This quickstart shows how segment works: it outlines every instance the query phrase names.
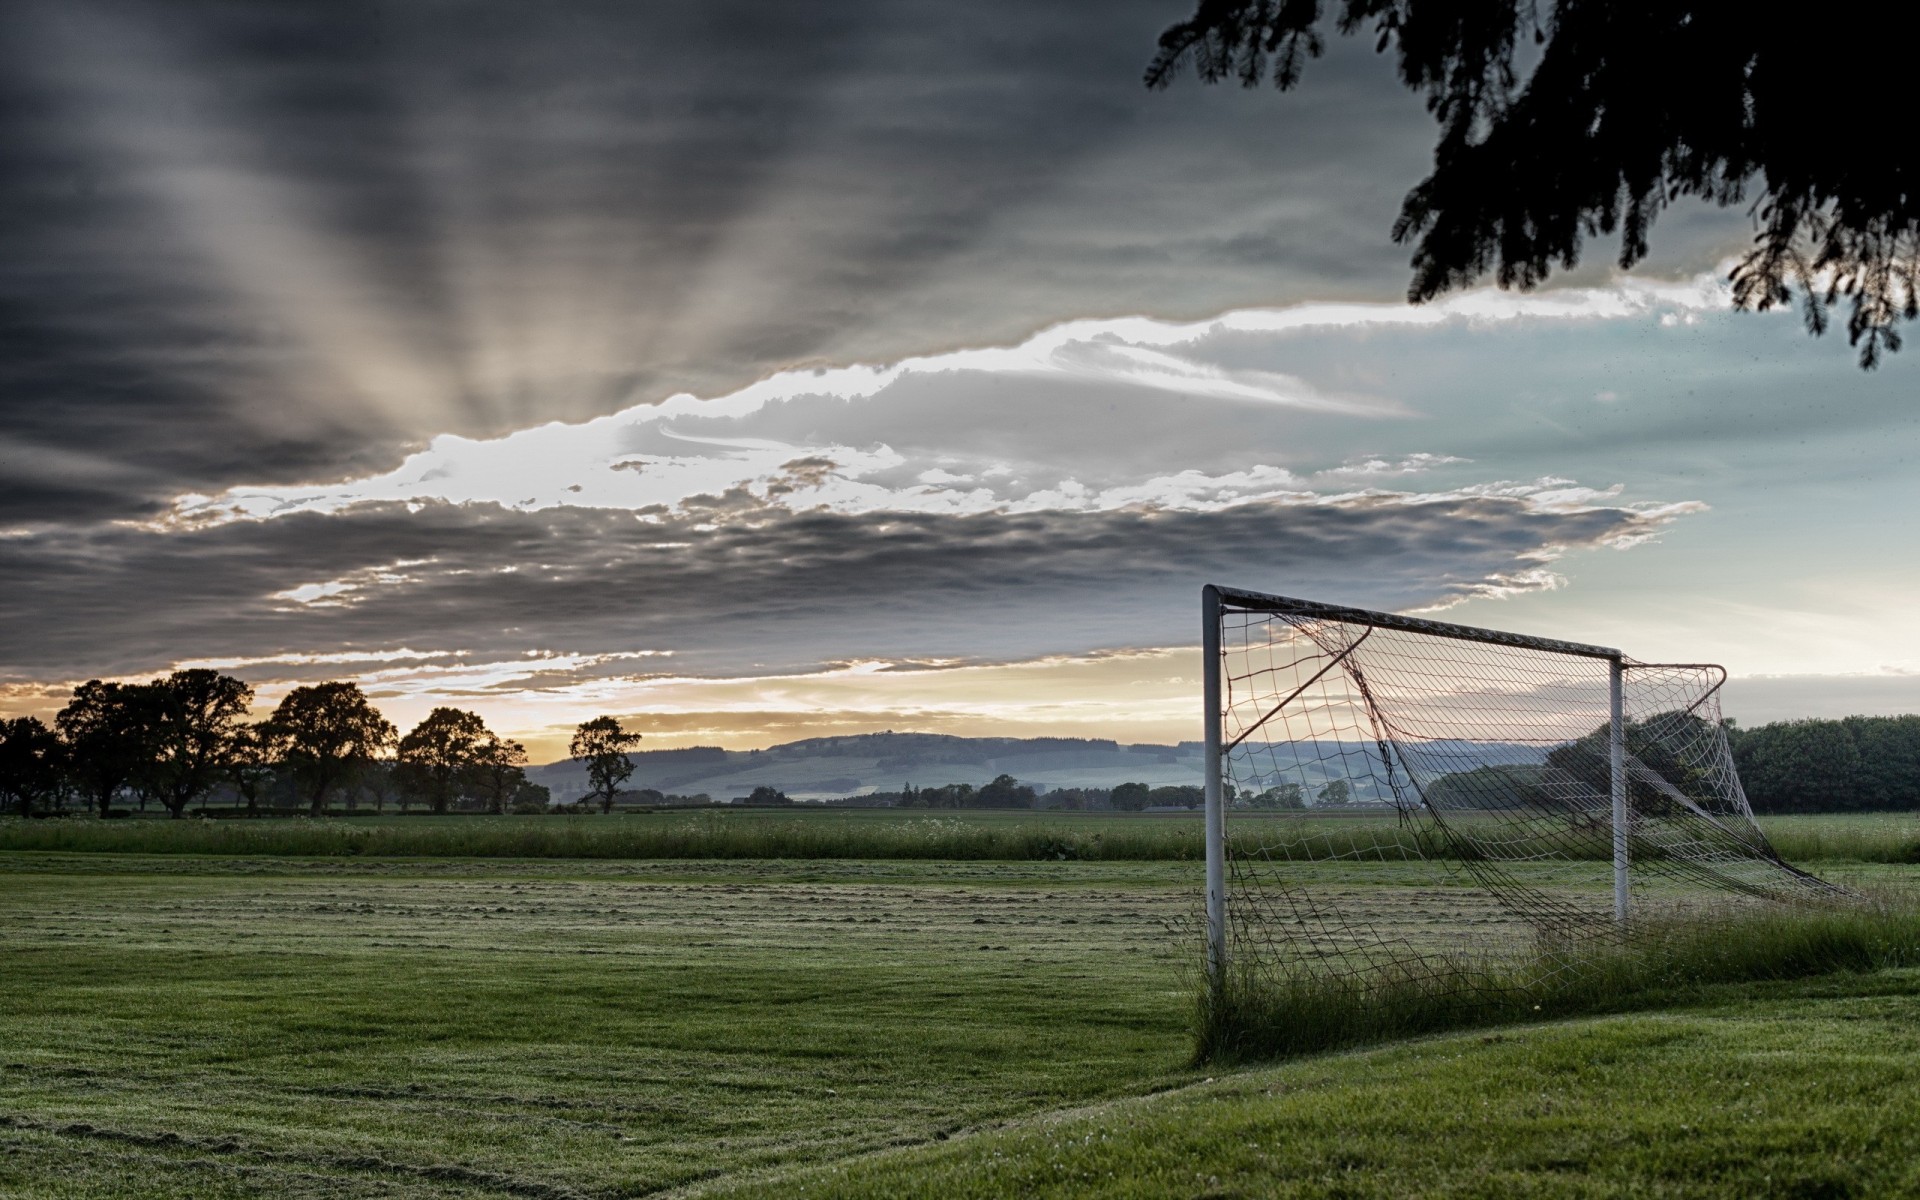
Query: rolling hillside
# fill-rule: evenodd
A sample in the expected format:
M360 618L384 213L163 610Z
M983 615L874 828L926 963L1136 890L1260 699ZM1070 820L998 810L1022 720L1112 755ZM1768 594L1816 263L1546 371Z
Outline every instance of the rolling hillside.
M636 769L627 789L651 788L670 794L705 794L718 801L746 795L759 785L771 785L802 801L897 790L906 782L923 787L959 783L979 785L1005 773L1042 791L1063 787L1109 787L1129 781L1157 786L1200 783L1200 743L1122 745L1107 740L1047 738L972 738L922 733L883 733L803 740L760 750L734 752L711 746L631 753ZM587 792L586 772L578 762L567 760L529 769L530 778L551 788L556 800L575 800Z

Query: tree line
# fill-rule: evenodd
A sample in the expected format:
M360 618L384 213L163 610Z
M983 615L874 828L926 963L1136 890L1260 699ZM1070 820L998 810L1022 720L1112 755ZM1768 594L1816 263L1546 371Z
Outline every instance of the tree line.
M1889 717L1806 718L1743 729L1730 719L1723 724L1740 782L1751 806L1758 813L1825 813L1920 810L1920 714ZM1494 809L1558 805L1549 785L1548 772L1573 778L1603 796L1611 786L1607 727L1601 726L1588 735L1549 751L1544 764L1487 765L1442 776L1426 789L1426 800L1439 807ZM1664 712L1627 725L1624 732L1627 754L1685 792L1714 785L1711 761L1698 751L1714 733L1706 720L1684 712ZM1629 777L1637 811L1656 811L1671 802L1661 791Z
M218 793L227 793L253 814L269 796L289 797L315 817L327 813L335 796L369 794L382 811L389 798L444 814L461 802L477 802L490 812L548 810L550 790L527 779L525 747L490 730L478 713L439 706L403 736L354 682L334 681L292 688L265 720L248 721L254 694L247 682L209 669L187 669L141 683L91 680L77 687L50 727L33 715L0 720L0 806L24 816L79 807L110 817L120 801L157 805L176 818ZM605 715L580 724L569 748L587 767L591 790L583 802L597 800L606 812L634 767L625 752L640 739Z
M1751 807L1764 813L1920 810L1920 714L1890 717L1853 716L1841 719L1806 719L1771 723L1749 729L1729 728L1730 744Z

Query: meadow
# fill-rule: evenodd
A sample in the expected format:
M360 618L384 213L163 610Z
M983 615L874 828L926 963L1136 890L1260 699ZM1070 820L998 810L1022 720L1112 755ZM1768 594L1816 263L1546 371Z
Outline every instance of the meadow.
M3 822L0 833L0 1196L587 1197L678 1195L1877 1195L1920 1187L1920 971L1858 970L1810 979L1672 987L1632 1011L1431 1037L1290 1061L1195 1064L1194 1043L1196 861L1174 855L1015 855L1033 833L1177 847L1198 822L1176 815L746 813L443 820ZM1816 870L1854 886L1899 887L1910 873L1894 852L1911 818L1801 818L1768 826L1831 848ZM813 820L821 854L616 856L629 828L713 816L711 838L791 838ZM1446 898L1388 859L1351 866L1344 885L1369 888L1445 938ZM603 839L596 854L508 856L500 847L533 835ZM976 848L972 855L879 854L892 838ZM351 837L410 839L411 855L336 848ZM830 838L871 838L868 855L827 855ZM192 846L252 825L257 842ZM1562 885L1588 886L1586 864L1569 864ZM20 843L56 833L75 840L33 849Z
M777 859L977 861L1201 861L1205 851L1200 815L1196 813L1086 813L1020 810L706 809L533 816L340 816L318 819L0 820L0 851L319 857L341 856L692 860ZM1920 818L1911 813L1770 816L1762 822L1777 849L1787 860L1920 863ZM1359 856L1391 861L1421 854L1394 819L1361 811L1339 814L1234 812L1229 824L1234 836L1275 848L1332 842ZM1611 851L1598 839L1589 847L1592 861L1605 861Z

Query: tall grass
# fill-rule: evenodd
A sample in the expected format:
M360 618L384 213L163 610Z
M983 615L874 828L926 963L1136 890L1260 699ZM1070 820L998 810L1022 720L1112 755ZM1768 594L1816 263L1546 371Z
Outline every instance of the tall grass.
M1275 973L1246 962L1231 970L1221 989L1197 988L1196 1056L1200 1061L1287 1057L1444 1031L1656 1006L1705 985L1790 979L1920 965L1920 908L1907 897L1875 897L1840 906L1793 909L1779 907L1706 917L1674 918L1639 927L1632 939L1539 953L1521 961L1458 959L1437 966L1432 958L1343 975L1310 965Z
M697 813L614 817L469 818L368 823L323 819L194 821L0 820L0 850L244 856L351 856L630 859L891 859L1017 861L1052 860L1200 860L1205 848L1199 822L1110 822L1089 827L1060 822L971 821L960 817L931 816L879 821L833 813L808 813L789 817L752 814Z
M1198 818L1012 812L934 814L864 811L736 812L710 811L583 816L471 817L392 819L129 820L101 821L87 817L35 822L0 816L0 850L216 855L719 859L760 858L929 859L1023 861L1068 859L1194 861L1203 857L1203 830ZM1276 860L1417 861L1425 856L1413 835L1391 818L1234 815L1229 825L1240 853L1258 849ZM1764 824L1777 849L1789 861L1920 862L1920 821L1908 814L1772 817ZM1604 838L1583 843L1543 839L1538 849L1567 857L1606 862L1612 851ZM1526 848L1509 837L1506 849L1518 853Z
M1798 814L1764 817L1760 822L1775 848L1787 861L1847 861L1889 863L1920 863L1920 813L1823 814Z

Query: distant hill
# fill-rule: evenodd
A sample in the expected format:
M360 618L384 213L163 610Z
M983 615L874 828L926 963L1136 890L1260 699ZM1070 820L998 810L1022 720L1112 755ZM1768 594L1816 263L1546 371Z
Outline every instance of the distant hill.
M761 750L731 751L714 746L629 753L637 768L626 790L652 788L667 794L706 794L715 802L746 796L758 785L772 786L796 800L822 800L880 791L895 792L908 783L925 788L957 783L981 785L1004 773L1040 792L1069 787L1108 788L1131 781L1155 787L1202 784L1202 743L1124 745L1105 739L1037 738L971 738L937 734L888 732L801 740ZM1260 747L1242 758L1269 772L1287 771L1312 792L1337 778L1349 779L1356 802L1388 802L1391 798L1378 782L1377 752L1372 741L1319 741ZM1544 760L1544 747L1514 743L1437 740L1418 744L1419 769L1436 775L1486 764L1536 764ZM578 800L589 790L583 765L567 760L529 769L530 778L549 787L558 801Z
M983 784L1004 773L1042 791L1063 787L1110 787L1128 781L1157 786L1201 783L1201 743L1121 745L1111 740L1058 738L972 738L935 734L889 732L806 739L751 752L709 747L630 752L636 770L626 789L652 788L670 794L706 794L716 801L744 796L763 783L778 788L796 800L827 799L900 788L905 783L931 788L953 783ZM528 769L529 778L550 788L556 800L576 800L588 791L585 767L572 759Z

